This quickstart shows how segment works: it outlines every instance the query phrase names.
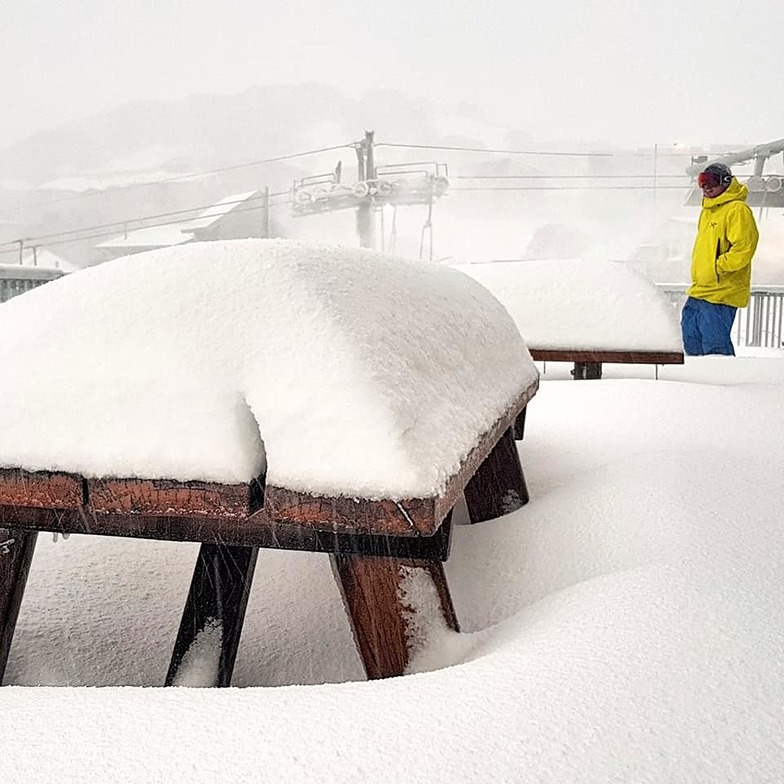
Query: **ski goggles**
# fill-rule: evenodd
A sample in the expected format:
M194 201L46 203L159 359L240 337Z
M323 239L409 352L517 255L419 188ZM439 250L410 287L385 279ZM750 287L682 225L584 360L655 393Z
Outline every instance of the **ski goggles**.
M698 175L697 180L698 187L702 189L707 188L714 188L730 182L730 178L725 175L724 177L714 172L703 172Z

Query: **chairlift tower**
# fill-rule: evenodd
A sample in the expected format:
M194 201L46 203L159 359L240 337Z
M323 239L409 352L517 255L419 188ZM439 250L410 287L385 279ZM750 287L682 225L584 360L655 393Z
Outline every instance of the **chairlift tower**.
M353 144L357 159L357 180L350 184L343 182L342 163L334 171L295 180L292 187L293 214L298 217L347 209L356 209L358 234L361 247L376 248L375 214L388 204L394 207L420 204L430 206L430 211L425 227L430 225L433 203L447 192L449 185L447 164L429 161L376 166L373 131L367 131L362 141Z

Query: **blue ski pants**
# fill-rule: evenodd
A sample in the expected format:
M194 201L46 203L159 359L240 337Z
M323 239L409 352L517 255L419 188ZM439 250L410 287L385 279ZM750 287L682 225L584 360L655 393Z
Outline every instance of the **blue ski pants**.
M688 297L681 314L681 326L685 355L695 356L717 354L734 356L735 352L731 339L731 331L737 310L734 306L712 303L704 300Z

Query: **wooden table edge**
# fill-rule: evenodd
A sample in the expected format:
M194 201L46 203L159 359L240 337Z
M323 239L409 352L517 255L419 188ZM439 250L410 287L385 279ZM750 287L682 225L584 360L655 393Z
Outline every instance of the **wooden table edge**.
M617 351L593 350L544 349L529 348L529 352L535 361L602 363L644 364L684 364L684 352Z
M40 530L114 536L123 535L118 526L125 526L135 531L126 535L156 539L166 538L158 529L176 530L176 540L247 543L253 536L232 535L232 531L270 531L279 525L293 525L329 533L355 533L374 536L431 537L435 534L474 474L537 391L539 384L538 376L526 388L465 457L441 494L431 497L376 501L299 493L268 485L264 492L264 505L254 509L254 488L261 480L235 485L193 481L117 479L86 480L79 475L60 472L33 472L22 469L0 468L0 527L34 528L40 522ZM158 485L186 494L190 488L203 500L205 493L211 493L217 501L209 507L193 509L186 513L168 507L118 510L93 509L90 488L105 483L120 486L125 482L132 488L135 484ZM288 503L305 505L322 504L345 504L364 514L364 520L385 521L377 530L370 524L355 526L332 519L306 518L274 514L273 500L284 492ZM69 504L56 499L49 503L41 500L43 494L25 494L22 490L31 483L45 483L51 476L81 488L80 497L69 497ZM247 506L238 514L236 500L237 493L247 493ZM53 523L52 515L36 515L34 510L48 510L56 514L59 523ZM15 508L28 510L15 523L11 511ZM19 503L12 500L15 483L20 490ZM184 533L185 527L194 531L190 537ZM222 495L228 503L221 505Z

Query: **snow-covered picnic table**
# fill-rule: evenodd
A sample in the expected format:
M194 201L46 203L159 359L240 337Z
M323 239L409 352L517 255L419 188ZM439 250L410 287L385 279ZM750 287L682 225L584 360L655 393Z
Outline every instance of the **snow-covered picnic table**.
M575 362L574 378L601 378L601 363L656 364L683 364L683 349L676 311L665 295L650 281L621 263L568 260L502 261L459 265L458 268L482 284L502 302L514 319L534 359L540 361Z
M528 496L511 428L538 387L538 373L511 316L485 289L458 271L353 249L280 241L199 243L130 257L75 274L18 298L0 308L0 362L8 376L0 422L0 677L6 660L38 530L203 542L166 683L229 683L259 547L330 552L365 668L371 678L403 673L429 607L438 610L428 621L458 628L442 565L449 553L452 508L463 493L472 523L499 516L524 504Z

